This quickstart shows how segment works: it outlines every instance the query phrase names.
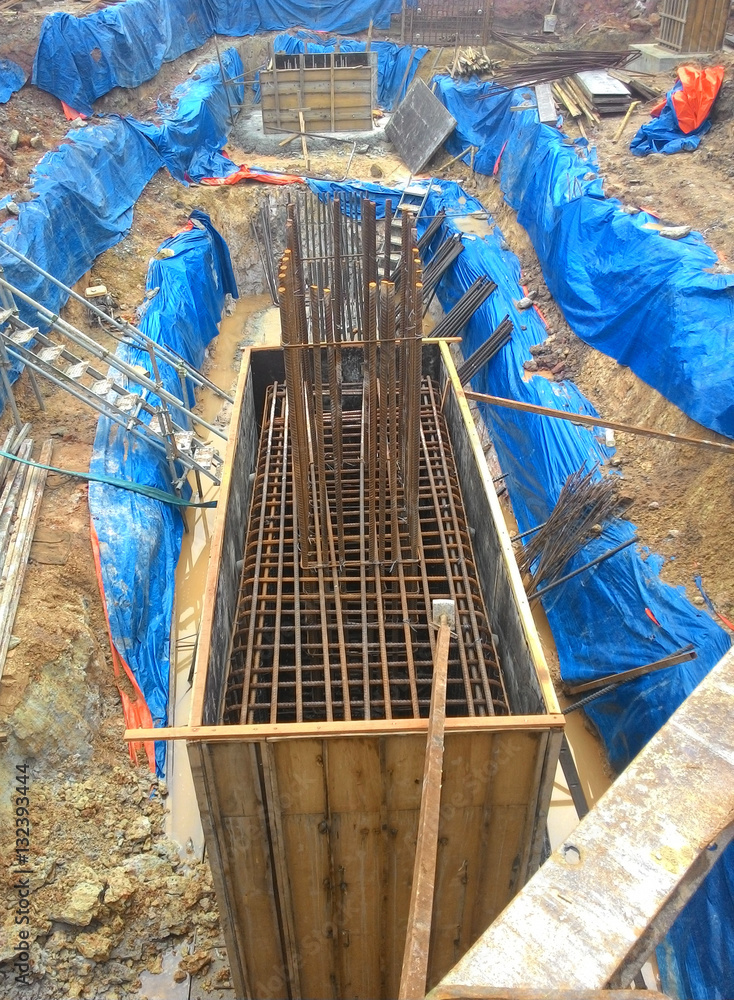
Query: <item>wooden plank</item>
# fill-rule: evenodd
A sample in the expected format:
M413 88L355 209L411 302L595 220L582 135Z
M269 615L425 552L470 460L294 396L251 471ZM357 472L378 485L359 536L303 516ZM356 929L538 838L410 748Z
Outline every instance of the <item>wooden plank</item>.
M372 735L407 735L427 732L427 719L394 719L345 722L280 723L265 725L238 725L167 727L148 729L127 729L124 734L124 741L147 739L184 739L190 741L203 740L209 742L255 742L265 739L296 739L306 737L356 737ZM446 724L447 731L524 730L541 730L565 727L565 718L560 712L552 714L450 718Z
M434 655L432 686L421 801L408 926L399 992L399 1000L418 1000L425 995L426 990L437 861L445 735L447 674L451 632L449 623L444 616L439 627Z
M371 997L381 995L380 915L382 908L381 876L382 870L382 840L387 834L381 829L380 818L382 797L379 740L364 739L347 741L323 741L324 772L328 799L328 837L333 859L334 907L337 943L339 996Z
M246 387L250 370L251 351L247 347L243 353L230 425L235 431L228 436L217 503L217 510L210 550L204 592L202 613L193 684L190 718L190 725L201 726L203 719L204 699L211 648L213 619L217 595L227 516L233 472L237 458L238 435L236 431L240 424Z
M551 989L616 989L630 982L734 836L734 715L730 710L734 679L734 651L728 652L645 746L559 848L441 983L465 987L469 996L472 985Z
M28 473L18 505L0 580L0 678L2 676L18 606L21 596L28 560L42 501L47 475L46 468L32 467ZM41 446L40 465L49 465L53 452L53 439L49 439Z
M528 720L534 718L550 719L558 716L560 712L554 687L517 564L511 540L474 421L467 401L468 397L459 380L449 345L441 344L440 350L451 393L458 405L485 495L488 499L494 530L498 540L501 555L502 569L507 577L512 603L520 617L522 632L528 645L530 655L540 688L547 716L513 716ZM518 728L528 729L533 727L526 725ZM449 728L454 720L449 720Z
M333 991L332 971L335 965L334 938L329 932L332 920L329 884L328 840L325 834L326 799L323 774L324 770L321 741L315 740L283 741L270 744L276 765L279 786L283 836L289 868L302 997L328 997Z
M188 754L212 875L218 906L220 921L225 939L232 982L236 995L251 1000L253 994L244 961L245 943L241 937L239 921L231 898L231 872L222 828L221 815L210 763L212 749L202 743L188 746Z
M290 865L284 837L281 813L281 797L274 757L274 750L271 744L263 743L256 746L258 762L262 770L262 783L264 802L267 812L267 821L271 856L274 869L274 881L280 915L284 950L289 979L290 995L297 997L302 996L299 972L299 952L296 932L290 881Z
M330 68L330 79L329 83L330 87L330 100L331 126L333 131L335 128L335 84L334 61L334 52L331 53Z

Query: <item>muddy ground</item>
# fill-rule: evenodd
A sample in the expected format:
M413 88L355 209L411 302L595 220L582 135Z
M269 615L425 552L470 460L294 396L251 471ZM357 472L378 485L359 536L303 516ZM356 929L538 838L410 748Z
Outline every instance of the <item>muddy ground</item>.
M8 867L0 868L0 996L34 998L155 996L156 982L180 980L199 996L231 997L208 864L164 836L167 788L152 777L143 762L131 763L124 744L119 696L110 660L108 636L91 554L86 487L74 480L51 474L45 491L37 536L14 629L18 642L9 655L0 689L0 782L10 790L17 762L31 763L32 845L30 867L33 986L15 987L9 961L15 939L14 895ZM734 581L727 546L732 515L731 464L716 454L618 434L618 454L642 542L668 557L663 578L689 588L696 572L723 613L734 616ZM609 119L590 131L610 193L654 208L669 221L701 228L724 262L734 260L732 81L727 83L714 117L715 127L696 154L635 160L624 143L611 142L619 120ZM162 170L152 179L136 206L131 234L97 260L78 288L105 283L123 315L132 317L143 296L148 261L161 241L184 224L192 207L205 209L228 241L243 295L262 291L262 275L248 223L264 192L259 186L183 187ZM494 212L522 263L525 284L536 290L552 336L543 367L564 366L554 377L572 377L603 415L686 434L697 431L689 420L626 369L582 344L569 328L546 289L534 251L494 182L459 165L453 173ZM14 160L0 176L0 195L22 189L40 155L60 142L68 127L55 99L28 86L0 110L0 144L14 128L21 134ZM23 379L18 388L19 409L33 421L33 440L54 439L54 464L71 469L88 470L96 418L60 392L44 389L47 411L41 414ZM574 6L561 0L557 7L570 44L601 44L607 31L627 31L632 40L654 28L654 5L589 3ZM213 57L213 43L166 66L158 77L134 91L115 91L98 101L98 109L150 117L196 63ZM392 182L407 178L407 170L381 139L357 144L349 176ZM229 149L232 158L288 171L304 169L298 143L276 152L256 148L242 118ZM346 168L342 147L313 152L312 172L339 178ZM23 27L6 21L31 60L41 16L32 13ZM508 25L540 17L542 5L505 0ZM264 58L267 40L255 39L244 47L247 76ZM9 792L0 792L0 837L8 860ZM77 307L68 318L98 335ZM670 73L654 81L663 92L674 80ZM501 48L494 55L509 62L520 56ZM630 26L641 19L650 23L638 30Z

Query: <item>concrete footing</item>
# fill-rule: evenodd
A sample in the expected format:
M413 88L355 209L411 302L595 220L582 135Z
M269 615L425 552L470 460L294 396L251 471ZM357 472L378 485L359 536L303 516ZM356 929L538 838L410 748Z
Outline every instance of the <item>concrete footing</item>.
M668 71L685 62L701 60L709 53L681 53L672 51L656 43L630 45L630 49L635 50L639 53L625 68L630 71L635 71L654 74Z

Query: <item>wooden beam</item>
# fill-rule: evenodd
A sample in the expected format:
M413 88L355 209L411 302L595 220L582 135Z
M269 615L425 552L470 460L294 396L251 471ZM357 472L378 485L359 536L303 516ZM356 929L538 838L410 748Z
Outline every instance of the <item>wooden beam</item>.
M734 650L730 650L700 683L569 836L444 979L431 996L440 997L445 986L562 989L616 989L629 984L734 837L734 714L731 709L734 690Z
M445 614L439 626L435 649L429 721L420 810L407 933L399 992L399 1000L417 1000L425 996L427 979L437 857L444 751L447 676L451 629Z
M348 737L369 737L383 735L409 735L428 731L428 719L393 719L344 722L323 722L204 726L200 725L125 730L124 740L128 742L143 740L181 740L215 742L242 741L255 742L274 739ZM450 718L446 725L447 732L466 732L546 730L564 727L564 716L559 713L543 715L488 716L481 717Z
M698 447L734 452L734 444L703 438L697 438L607 419L602 417L594 417L523 402L516 400L466 390L465 395L469 399L488 404L563 420L588 427L603 427L622 432L657 438Z

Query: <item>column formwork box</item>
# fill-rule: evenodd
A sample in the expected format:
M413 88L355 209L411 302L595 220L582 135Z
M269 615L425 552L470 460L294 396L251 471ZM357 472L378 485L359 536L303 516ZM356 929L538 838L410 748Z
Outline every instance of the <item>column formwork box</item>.
M237 998L385 998L397 996L406 934L428 725L427 718L227 724L222 723L261 426L268 386L284 379L283 350L256 347L245 351L236 397L210 559L196 669L188 748ZM440 391L479 582L501 662L510 715L454 715L447 720L429 970L429 987L447 973L538 868L544 845L548 810L563 730L563 723L484 454L446 342L423 342L423 369Z

